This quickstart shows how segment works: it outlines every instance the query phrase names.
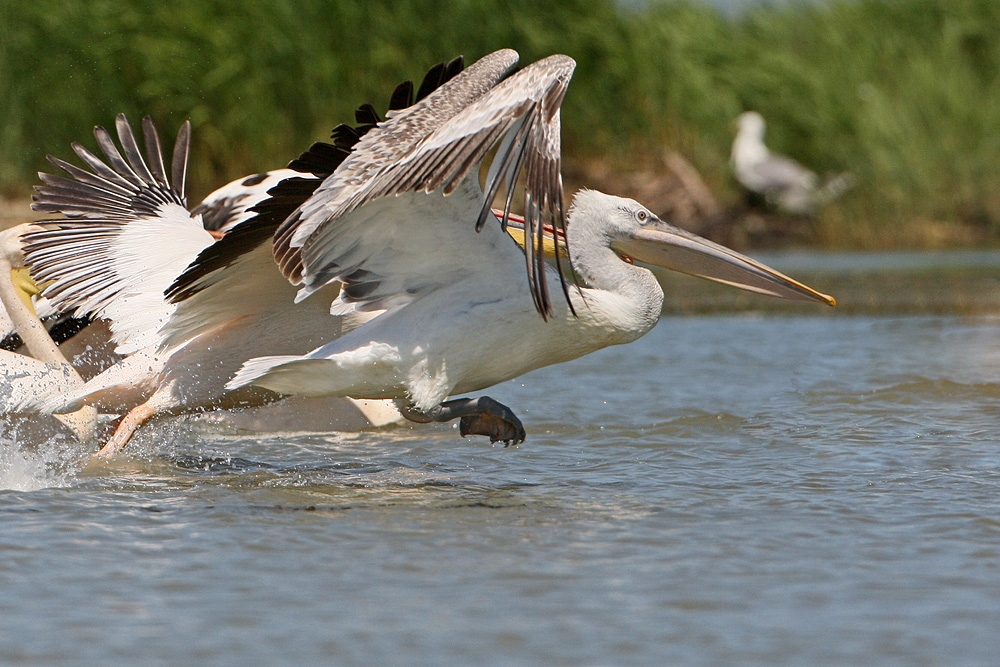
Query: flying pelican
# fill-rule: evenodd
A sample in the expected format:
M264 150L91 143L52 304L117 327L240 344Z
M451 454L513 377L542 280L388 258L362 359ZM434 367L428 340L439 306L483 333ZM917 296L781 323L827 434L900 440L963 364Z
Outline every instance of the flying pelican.
M507 48L484 57L413 106L393 113L362 137L349 156L274 233L274 256L283 274L300 289L296 299L303 303L331 283L344 284L329 311L337 315L374 314L369 320L305 355L272 355L248 360L227 386L233 389L255 385L285 394L395 399L406 417L417 422L460 420L460 432L515 444L524 440L526 431L512 410L489 397L449 398L485 388L543 366L573 359L606 346L631 342L649 331L659 319L664 295L651 271L623 260L622 256L773 296L831 304L835 301L753 260L673 226L635 201L588 190L577 192L567 216L564 212L560 166L560 107L576 63L569 56L555 55L510 74L519 56ZM543 260L544 223L561 232L578 285L567 282L561 261L553 269ZM526 244L523 251L504 231L515 190L523 171ZM499 144L483 189L478 169L488 152ZM505 188L504 211L497 218L490 204ZM280 325L289 335L307 325L292 319ZM554 280L562 286L562 296L553 299L546 285ZM210 275L194 278L210 284Z
M321 302L294 305L295 290L275 268L267 242L275 226L320 184L379 117L368 104L357 111L358 127L337 126L334 144L317 143L284 170L246 177L221 188L188 212L184 192L191 127L186 122L178 134L169 178L156 130L150 118L144 119L145 159L127 120L119 115L116 125L124 156L104 127L94 131L107 163L77 144L72 147L90 171L52 157L48 158L72 178L44 174L33 205L36 210L63 213L71 219L46 221L45 229L24 234L24 254L37 283L45 285L44 294L61 309L107 318L124 360L87 382L82 389L44 400L40 408L62 413L88 403L113 411L128 411L99 455L105 458L122 449L140 425L155 415L215 407L248 407L275 400L274 394L259 389L228 391L224 385L247 358L280 349L301 354L367 319L368 313L333 318ZM374 425L395 421L399 413L389 404L348 398L348 402ZM461 58L431 68L416 94L419 100L462 68ZM164 296L174 281L208 270L218 285L186 292L176 299ZM412 104L413 85L406 81L393 92L390 109ZM290 334L279 323L293 317L301 326ZM179 311L176 301L192 302ZM335 285L330 287L331 299L340 288ZM264 201L262 212L251 211ZM322 406L332 411L336 402Z
M847 173L838 175L821 184L817 174L788 157L772 153L764 143L766 125L763 117L758 112L746 111L737 118L737 133L732 147L731 162L736 179L750 197L755 198L780 211L796 215L811 215L821 206L833 200L853 184L853 177Z

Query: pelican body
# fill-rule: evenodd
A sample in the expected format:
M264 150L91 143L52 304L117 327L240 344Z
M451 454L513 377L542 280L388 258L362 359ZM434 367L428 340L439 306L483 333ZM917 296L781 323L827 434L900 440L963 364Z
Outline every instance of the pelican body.
M555 300L545 320L534 308L528 279L523 269L523 251L497 224L486 225L475 240L481 251L466 267L455 266L445 283L401 308L392 309L299 360L292 358L273 369L259 385L283 393L404 399L419 411L429 410L451 395L481 390L539 367L571 360L609 345L632 342L654 327L662 307L663 293L651 272L624 262L607 246L598 249L586 242L582 223L577 234L570 225L570 254L574 259L574 268L593 288L570 290L570 301ZM470 205L477 210L483 203L483 193L470 182L450 196L404 195L388 202L417 218L422 208L435 212L415 222L430 247L438 247L467 222ZM572 211L606 211L622 226L640 210L651 225L657 219L633 201L586 191L578 195ZM250 363L232 385L247 377ZM548 269L551 280L557 280L554 270Z
M64 410L134 391L145 401L133 407L99 455L117 453L139 425L154 414L234 401L259 402L262 388L288 395L394 399L405 417L418 422L460 420L461 432L510 443L524 441L525 430L513 411L488 397L457 398L546 365L570 360L606 346L635 340L656 325L664 296L652 273L626 257L777 297L832 303L832 299L746 257L670 225L634 201L587 190L577 194L567 217L563 206L558 113L576 63L566 56L552 56L511 75L518 54L502 49L463 69L459 58L431 69L415 97L409 83L396 89L384 120L368 105L358 110L359 127L337 127L334 144L317 144L289 165L298 174L280 179L237 224L207 223L209 207L192 216L183 194L188 138L182 127L168 178L153 123L144 120L146 160L123 116L117 122L124 158L102 127L95 132L108 164L74 144L90 171L53 159L72 179L46 176L35 206L74 217L25 236L25 258L48 297L64 307L109 317L128 358L91 381L58 409ZM523 249L506 233L517 185L524 178ZM479 179L481 163L497 148L483 187ZM546 246L555 243L555 267L546 262ZM567 279L566 252L579 283ZM495 214L491 203L500 196L504 206Z
M668 224L637 202L588 190L577 193L567 218L563 211L559 148L559 109L575 64L567 56L551 56L509 76L518 55L507 49L483 58L414 106L391 115L366 135L342 165L275 232L275 256L283 273L301 288L297 298L303 301L334 280L345 285L331 307L332 313L378 312L370 321L305 355L264 357L247 361L228 386L256 385L287 394L394 398L408 418L420 421L461 419L462 434L480 434L512 444L524 440L525 430L511 410L487 397L448 400L451 396L474 392L540 367L573 359L607 346L631 342L649 331L659 319L664 295L651 271L623 260L624 256L775 296L834 304L833 300L746 257ZM577 284L568 283L561 263L554 268L544 262L544 224L563 234ZM515 185L524 171L525 245L522 251L505 232ZM479 182L479 165L495 145L499 145L484 189ZM499 217L490 210L493 199L506 188L505 207ZM562 298L551 298L547 284L561 284Z

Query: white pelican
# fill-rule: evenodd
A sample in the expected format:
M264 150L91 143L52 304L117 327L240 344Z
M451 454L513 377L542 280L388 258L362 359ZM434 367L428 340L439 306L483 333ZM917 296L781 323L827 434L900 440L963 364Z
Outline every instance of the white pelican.
M85 392L83 378L91 378L121 359L110 349L107 319L96 322L88 316L77 317L71 311L58 311L49 300L38 296L38 288L25 269L21 237L30 232L41 232L44 228L29 223L16 226L0 232L0 317L0 367L4 376L0 383L0 414L38 417L40 413L47 413L46 404L54 405ZM289 169L242 178L210 194L196 209L203 214L206 228L212 237L220 236L225 230L250 217L246 209L266 197L266 190L282 179L298 173ZM35 205L38 210L64 212L78 220L106 214L106 202L96 202L96 207L74 205L47 188L50 199L42 195ZM96 409L85 404L76 412L53 415L83 441L95 435ZM132 299L145 297L146 302L163 302L162 294L157 298L154 277L153 287L130 285ZM156 369L152 364L144 369L149 377L134 376L137 386L151 381ZM119 327L119 343L130 332ZM123 233L125 249L135 244ZM190 250L192 259L202 245L193 245ZM119 345L119 351L130 352L129 345ZM126 250L119 253L126 260L130 259ZM154 330L139 333L146 336L156 334ZM86 266L81 271L92 271L98 267ZM91 258L84 253L81 257L86 261Z
M764 143L766 125L763 117L757 112L749 111L741 114L737 120L737 133L732 147L731 162L736 179L749 195L782 212L798 215L811 215L821 206L833 200L853 184L853 179L850 174L840 174L821 184L817 174L788 157L772 153Z
M31 284L20 274L24 269L19 235L29 229L30 225L20 225L0 232L0 309L3 321L5 349L0 349L0 368L3 372L0 381L0 414L30 413L32 404L40 397L55 395L83 387L83 381L78 371L63 355L38 315L31 299ZM84 406L77 410L55 416L79 439L85 439L94 434L98 422L95 408ZM14 352L22 343L31 356Z
M274 255L283 274L301 287L297 299L303 302L332 282L344 284L330 311L340 316L360 313L375 314L367 322L307 354L269 356L248 360L227 386L234 389L254 384L286 394L393 398L413 421L448 421L459 417L461 434L484 434L494 441L518 443L526 438L523 425L510 409L487 397L455 399L546 365L573 359L606 346L633 341L649 331L659 319L664 295L651 271L622 260L621 255L765 294L834 305L833 300L753 260L670 225L635 201L588 190L579 191L565 220L560 169L560 106L576 63L567 56L553 55L509 76L519 56L510 49L484 57L413 106L391 114L363 137L348 157L275 232ZM565 283L561 266L553 270L543 261L542 227L545 222L564 232L578 286ZM520 174L524 175L526 246L523 250L502 231ZM478 169L490 149L499 144L483 193ZM507 192L500 220L491 211L491 202L505 185ZM279 324L290 336L309 324L296 318ZM563 284L563 296L551 299L546 284L554 280ZM211 275L190 279L212 284Z
M338 126L335 145L318 143L291 164L296 168L247 177L221 188L189 212L186 207L184 192L190 127L185 123L178 135L169 178L155 127L147 117L143 122L147 155L144 159L127 120L119 115L116 124L124 158L108 132L99 126L94 133L108 164L76 143L73 147L90 172L53 157L49 159L73 178L44 175L33 205L37 210L63 213L71 219L47 221L47 229L26 234L24 252L36 282L45 285L44 294L61 309L108 318L120 352L129 356L76 391L43 401L42 408L59 412L90 403L111 411L128 411L99 455L107 457L122 449L140 425L155 415L214 407L255 406L275 399L274 394L259 389L227 391L224 385L249 357L280 350L302 354L371 316L365 313L333 318L321 302L294 305L295 288L275 269L268 241L276 225L320 184L322 175L332 172L377 117L368 105L358 110L359 127ZM183 309L164 296L173 281L210 272L215 286L182 291ZM397 419L396 409L373 401L347 399L373 425ZM431 69L416 95L421 98L461 69L461 59ZM397 88L389 107L409 104L414 91L408 81ZM280 324L292 317L302 326L290 335ZM249 210L267 197L267 203L257 217ZM331 286L331 299L339 286Z

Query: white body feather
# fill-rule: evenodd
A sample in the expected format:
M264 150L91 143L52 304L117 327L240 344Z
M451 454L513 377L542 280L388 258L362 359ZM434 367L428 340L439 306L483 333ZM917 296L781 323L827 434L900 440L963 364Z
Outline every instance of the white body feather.
M591 252L586 246L588 220L621 202L636 203L592 192L582 193L579 218L573 217L570 228L584 243L576 254L581 269L602 287L569 291L577 316L560 300L546 322L534 308L523 264L525 255L495 220L478 233L469 226L484 199L476 181L470 178L452 195L413 193L371 204L337 221L340 234L353 238L350 231L363 228L366 240L358 250L369 258L364 267L396 287L384 291L411 297L349 333L301 357L271 356L248 361L229 385L232 389L250 383L287 394L402 399L425 411L452 395L477 391L544 366L574 359L607 346L633 341L655 326L662 304L662 293L649 271L623 263L606 245ZM365 208L378 210L378 216L366 214Z

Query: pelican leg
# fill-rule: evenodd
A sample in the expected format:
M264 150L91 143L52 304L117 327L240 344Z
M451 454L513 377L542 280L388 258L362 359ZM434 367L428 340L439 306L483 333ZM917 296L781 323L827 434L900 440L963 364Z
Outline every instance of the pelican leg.
M503 441L506 446L523 442L526 437L524 427L518 418L508 407L489 397L484 396L476 398L454 399L440 404L426 411L419 411L411 407L401 410L403 416L412 421L420 423L434 422L446 422L460 417L460 432L462 436L471 435L484 435L489 437L491 442Z
M111 437L103 447L91 456L98 458L107 459L122 451L137 429L158 412L152 401L146 401L129 411L119 423Z

